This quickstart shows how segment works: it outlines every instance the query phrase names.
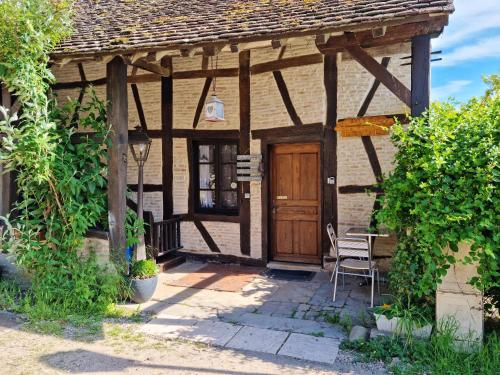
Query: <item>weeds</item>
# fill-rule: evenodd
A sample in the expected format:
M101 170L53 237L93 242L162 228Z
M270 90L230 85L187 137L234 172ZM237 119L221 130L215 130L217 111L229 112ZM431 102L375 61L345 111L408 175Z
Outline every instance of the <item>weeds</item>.
M343 342L340 348L359 352L358 360L367 362L372 361L382 361L386 363L394 374L403 375L417 375L427 373L435 375L449 375L453 374L474 375L489 375L497 374L500 367L500 338L496 332L489 334L482 346L477 345L472 347L462 348L458 347L455 340L456 332L456 326L448 323L441 326L439 330L433 334L429 340L413 340L409 341L397 336L390 337L380 336L367 342ZM394 358L400 358L399 364L391 364Z

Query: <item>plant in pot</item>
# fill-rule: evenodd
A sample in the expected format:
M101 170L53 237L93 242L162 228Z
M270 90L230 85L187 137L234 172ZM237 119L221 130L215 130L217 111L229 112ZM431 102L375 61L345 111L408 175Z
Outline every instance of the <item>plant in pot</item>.
M145 260L137 260L132 263L130 269L130 273L131 299L136 303L144 303L151 299L155 291L157 286L159 269L155 261L151 259Z

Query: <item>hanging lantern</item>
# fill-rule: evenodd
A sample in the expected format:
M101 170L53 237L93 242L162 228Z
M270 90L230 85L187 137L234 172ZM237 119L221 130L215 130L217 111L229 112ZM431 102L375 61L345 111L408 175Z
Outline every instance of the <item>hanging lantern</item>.
M207 102L205 108L205 119L208 121L215 122L220 121L224 121L224 102L218 98L217 99L216 92L216 81L218 77L214 76L213 85L213 93L211 97ZM216 62L215 71L217 71L218 61L218 56L216 56ZM213 56L212 58L212 72L213 70Z
M222 100L218 99L216 95L214 95L207 101L205 109L205 117L207 121L211 121L214 122L219 121L223 121L224 119L224 103Z

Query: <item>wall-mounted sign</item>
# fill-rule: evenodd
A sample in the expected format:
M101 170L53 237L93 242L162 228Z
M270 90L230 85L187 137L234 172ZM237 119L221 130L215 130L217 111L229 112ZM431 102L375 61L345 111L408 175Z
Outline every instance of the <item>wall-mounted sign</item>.
M263 171L262 154L252 154L250 155L237 155L237 181L262 181Z
M389 128L395 124L394 116L387 116L381 115L379 116L369 116L357 118L351 118L339 120L335 129L338 132L344 137L376 136L381 135L389 135Z

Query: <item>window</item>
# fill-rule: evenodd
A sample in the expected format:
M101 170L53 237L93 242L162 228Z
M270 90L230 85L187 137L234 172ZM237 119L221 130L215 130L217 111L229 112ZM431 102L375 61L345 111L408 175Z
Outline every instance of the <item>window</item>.
M194 157L195 205L195 212L234 215L238 215L238 196L236 170L237 148L236 142L199 142L193 143L195 153Z

